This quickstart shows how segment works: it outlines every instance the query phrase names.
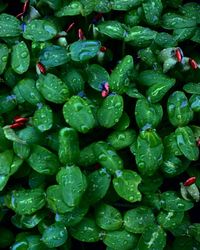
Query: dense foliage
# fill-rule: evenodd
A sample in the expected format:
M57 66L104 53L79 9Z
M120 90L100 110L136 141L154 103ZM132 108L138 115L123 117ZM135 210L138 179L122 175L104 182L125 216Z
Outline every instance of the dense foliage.
M200 5L197 1L165 0L31 0L29 1L0 1L0 8L0 248L16 250L74 249L141 250L185 250L200 249L199 191L200 185L199 155L200 135L200 55Z

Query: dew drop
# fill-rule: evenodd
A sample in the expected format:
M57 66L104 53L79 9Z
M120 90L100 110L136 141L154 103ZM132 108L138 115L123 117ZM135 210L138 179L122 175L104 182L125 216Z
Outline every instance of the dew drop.
M6 62L7 60L7 56L4 56L1 58L2 62Z
M28 55L28 53L27 52L23 52L21 55L22 58L26 58Z

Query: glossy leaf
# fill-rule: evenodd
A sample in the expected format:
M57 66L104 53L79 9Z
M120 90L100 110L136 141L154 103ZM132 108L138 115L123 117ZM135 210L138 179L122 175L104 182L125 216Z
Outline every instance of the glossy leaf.
M34 213L40 209L45 205L45 194L43 190L39 188L35 188L37 189L28 189L14 190L4 198L6 199L5 201L6 205L17 213L21 215L29 215Z
M76 163L79 157L80 152L79 145L79 141L78 136L76 130L69 128L65 127L67 128L62 128L59 132L59 146L58 151L59 159L62 164L72 165L72 164Z
M137 247L138 250L144 250L148 249L155 250L163 250L166 244L166 234L162 227L157 225L152 225L148 227L147 227L140 238Z
M85 217L80 223L75 226L71 227L70 230L70 234L76 239L80 241L87 242L96 242L100 240L101 231L99 227L96 225L94 220L90 218L86 217Z
M119 39L119 40L123 39L126 35L125 25L121 24L120 22L116 21L112 20L114 21L105 21L99 24L97 27L98 32L99 32L110 37L114 39Z
M121 171L116 172L116 173L117 176L113 179L113 186L116 192L117 192L119 196L128 201L134 203L132 202L140 201L142 197L141 194L138 189L138 186L141 181L141 177L135 172L131 170L123 170Z
M103 127L109 128L115 125L119 120L122 115L124 106L124 104L122 96L118 95L109 95L104 99L102 104L99 108L97 112L97 117L99 124Z
M124 93L127 89L127 88L130 83L130 79L129 79L131 75L133 70L134 64L132 56L128 55L126 55L119 63L112 72L110 76L110 78L108 82L111 90L112 91L117 93L120 94Z
M180 198L176 192L172 191L167 191L163 193L162 192L161 198L162 202L161 204L163 209L170 212L170 211L174 211L179 212L186 211L192 208L193 207L193 203L189 201L186 201Z
M0 24L1 30L0 37L15 37L20 35L22 31L21 32L20 22L17 18L11 15L5 13L1 13L3 14L0 14Z
M95 144L94 145L94 153L97 158L97 160L101 165L103 167L110 173L113 174L117 171L123 169L123 164L122 160L115 151L112 147L105 142L101 141L100 141Z
M86 61L96 56L101 46L101 44L99 41L87 40L80 40L71 44L69 49L70 51L71 59L74 61L78 61L76 62L82 61Z
M150 103L147 99L142 99L137 100L135 108L135 115L136 121L138 126L143 130L150 128L156 128L161 121L163 116L163 110L161 105L159 104L154 104ZM145 113L144 111L145 109Z
M22 74L28 70L30 63L30 56L28 48L25 42L21 41L21 42L17 44L12 47L11 60L11 65L13 70L18 74Z
M156 132L154 131L150 131L146 130L146 131L141 131L137 139L136 150L135 154L136 158L136 161L138 169L143 175L147 175L150 176L154 174L162 163L163 161L163 150L164 150L162 142L160 138Z
M135 235L130 233L125 230L116 230L114 231L107 231L105 236L103 240L106 246L111 247L109 248L119 250L123 248L124 250L128 250L133 248L136 246L138 239L139 238Z
M70 60L70 58L68 54L66 49L63 47L55 45L54 45L46 47L42 50L41 51L39 57L39 61L46 67L54 67L65 64L66 63Z
M96 221L97 225L101 228L108 231L117 230L121 228L122 224L122 217L119 211L115 208L107 204L102 203L97 207L95 211Z
M169 120L173 126L184 126L188 124L193 117L193 113L189 105L188 100L184 93L180 91L176 91L169 96L167 104L167 108Z
M51 22L47 20L42 20L36 19L38 20L33 20L29 23L27 25L24 34L23 32L23 37L26 39L34 41L46 41L52 39L57 34L57 30L55 25Z
M63 109L63 114L66 122L73 128L79 132L84 133L86 133L95 126L95 119L93 115L92 111L86 100L85 100L79 96L72 96L69 100L69 101L64 104ZM73 113L73 116L70 115Z
M175 130L176 140L177 140L177 144L180 150L185 156L187 158L190 160L197 160L199 156L199 150L196 144L196 143L192 129L190 127L186 126L187 127L180 127Z
M60 186L62 194L63 199L66 204L71 207L77 206L85 191L87 187L87 181L85 176L81 171L79 167L73 166L66 167L61 169L58 173L56 178Z
M38 90L46 100L47 100L54 103L59 104L63 103L67 101L69 97L69 92L68 88L61 79L56 76L56 75L49 73L46 75L42 75L42 73L36 83L36 87Z
M106 194L110 185L111 180L111 176L107 173L106 173L105 169L100 169L98 170L97 170L88 175L87 180L88 185L87 188L86 192L85 199L89 204L94 204L98 201L102 199Z
M57 222L51 225L44 231L41 239L47 247L51 248L56 247L58 247L62 245L66 242L68 235L68 233L65 227L60 223Z
M53 175L58 172L59 164L58 159L56 155L47 149L43 147L38 145L34 145L32 148L29 158L27 159L27 163L36 171L41 174L52 175Z
M155 220L154 214L150 208L142 206L132 209L127 211L124 215L124 225L126 230L132 233L143 233L146 227L147 227L150 225L154 224Z
M0 56L1 60L0 69L0 73L1 75L4 71L6 67L8 59L9 54L9 50L6 44L0 43Z
M35 111L33 118L33 124L36 128L42 132L49 130L53 125L53 114L52 110L49 106L45 105L43 105L43 106Z
M159 24L159 20L163 9L162 1L160 0L149 0L142 4L146 20L149 25L155 25Z

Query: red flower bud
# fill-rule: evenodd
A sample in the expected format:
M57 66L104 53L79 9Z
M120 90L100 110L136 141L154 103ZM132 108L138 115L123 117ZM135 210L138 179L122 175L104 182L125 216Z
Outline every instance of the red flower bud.
M75 22L72 22L65 31L66 32L68 33L74 26L75 24Z
M46 74L46 69L44 65L42 63L38 62L37 65L37 66L39 70L42 74Z
M20 122L18 123L14 123L9 126L10 128L14 129L15 128L19 128L24 126L24 122Z
M180 48L178 48L177 50L176 48L175 54L178 62L181 62L183 57L183 54Z
M104 46L101 46L100 51L102 52L104 52L108 49Z
M24 123L28 121L28 118L17 116L15 117L14 118L14 122L17 123Z
M196 177L190 177L190 178L186 180L183 184L185 186L189 186L195 183L196 181Z
M198 67L198 66L197 62L193 59L189 58L189 63L192 69L197 69Z
M79 29L78 30L78 38L81 40L83 40L85 37L83 32L81 28Z

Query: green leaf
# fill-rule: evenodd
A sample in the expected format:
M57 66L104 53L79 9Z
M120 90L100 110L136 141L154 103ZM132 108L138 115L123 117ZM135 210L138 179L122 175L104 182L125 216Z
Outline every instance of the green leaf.
M167 211L161 211L158 215L157 217L158 225L159 223L161 227L167 230L168 230L177 226L181 224L182 221L184 216L184 212Z
M27 25L25 30L23 34L23 37L28 40L31 40L35 42L39 41L41 42L49 40L56 36L56 35L58 32L55 25L51 22L47 20L42 20L37 19L33 20L29 23Z
M89 65L87 69L86 68L88 77L88 82L92 88L93 88L98 91L101 91L102 85L103 83L108 82L109 76L108 72L101 66L97 64L91 64L93 65Z
M179 158L172 153L170 153L170 154L164 157L164 161L161 167L162 170L167 177L172 177L177 176L184 172L189 166L191 162L190 160Z
M72 210L67 212L63 214L59 214L57 213L55 217L55 221L63 223L66 227L69 227L74 226L80 222L84 217L87 213L89 208L89 204L83 198L79 204L79 205L73 208L71 208Z
M48 106L47 105L43 105L42 107L37 109L34 114L33 117L33 124L39 131L43 132L49 130L53 125L53 113L52 109Z
M62 195L64 201L68 206L73 207L78 205L82 196L86 190L87 186L87 181L85 176L81 171L79 167L75 166L68 166L66 167L61 169L58 173L56 177L57 181L59 184L61 189Z
M66 48L60 46L54 45L46 47L44 49L40 51L39 60L45 67L54 67L59 66L65 64L70 60L70 56L69 56L67 51Z
M30 63L30 56L28 48L25 42L23 41L20 42L12 47L11 60L11 65L13 70L18 74L22 74L28 70Z
M88 40L80 40L71 44L69 48L70 52L71 58L73 61L78 61L76 62L84 61L88 60L96 56L100 49L101 45L100 41Z
M96 224L101 228L108 231L117 230L121 228L122 224L122 217L119 211L115 208L107 204L103 203L101 203L95 210L95 212Z
M136 151L135 154L137 166L139 171L144 175L146 175L150 176L154 174L162 163L163 161L163 152L164 148L161 139L155 131L151 130L150 131L146 130L147 131L141 131L137 139Z
M43 97L42 96L37 89L35 84L35 80L34 80L30 78L27 78L20 80L14 89L16 89L24 100L25 100L29 103L33 105L37 105L39 103L43 103L44 101Z
M163 110L161 105L159 104L154 104L150 103L147 99L143 98L137 100L135 108L135 116L138 127L142 129L143 130L151 128L156 128L161 121L163 116Z
M78 161L78 165L85 167L91 166L92 165L96 163L97 163L97 161L96 157L94 153L93 146L94 148L95 143L92 143L85 147L80 151L80 155Z
M157 32L145 27L139 26L135 26L131 28L130 29L128 33L125 38L125 42L130 42L130 44L136 47L146 47L150 45L154 40L156 38Z
M84 217L82 221L78 224L70 228L70 234L76 239L80 241L87 242L96 242L100 240L101 233L101 229L96 225L94 220L90 218L86 217Z
M116 173L117 176L113 179L113 187L120 197L132 203L138 201L140 201L142 196L138 189L138 186L141 181L141 177L134 171L130 170L123 170L121 171L116 172Z
M192 18L196 18L197 23L200 23L200 8L199 4L194 2L189 2L191 3L185 3L180 9L181 14L182 14L188 17Z
M181 151L185 156L188 159L192 161L194 161L198 159L199 157L199 150L196 144L195 138L192 130L190 127L186 126L187 127L180 127L175 130L175 133L178 146Z
M85 79L84 79L82 75L82 71L79 70L71 66L67 72L62 72L64 73L61 77L66 84L69 89L70 93L75 95L79 93L84 90Z
M9 140L17 143L26 144L26 141L19 138L19 136L17 136L14 130L15 129L11 129L9 126L5 126L3 129L5 137Z
M6 44L0 43L0 56L1 60L0 69L0 73L1 75L4 71L6 67L8 59L9 54L9 50Z
M45 218L46 214L44 210L41 210L32 215L22 215L21 218L21 222L24 227L29 228L33 228L37 225L38 225L40 221L41 221Z
M109 0L94 0L94 11L102 13L106 13L110 11L111 9L111 4Z
M57 104L61 104L67 101L69 97L69 89L61 79L55 75L50 73L46 74L48 75L40 75L39 78L36 83L36 87L45 99L49 101Z
M114 175L116 171L123 169L123 164L122 160L112 147L105 142L101 141L100 141L96 143L95 143L93 148L95 156L96 156L97 160L101 165L103 167L110 173Z
M176 14L177 13L167 13L163 15L162 20L162 27L166 29L173 29L188 28L195 27L196 25L196 19Z
M138 6L143 2L140 0L113 0L112 3L112 9L115 10L122 11L126 11Z
M147 249L156 250L163 250L166 244L166 234L162 227L157 225L152 225L148 227L147 227L140 238L137 247L138 250L149 250Z
M13 144L13 148L14 152L19 158L23 159L27 159L29 157L30 151L30 147L31 146L27 145L14 141Z
M149 87L149 88L146 93L148 100L153 103L156 103L162 100L162 99L169 90L174 86L175 82L170 82L170 83L165 82L165 84L161 83L157 83Z
M197 95L193 94L190 98L189 100L190 106L194 113L195 112L200 112L200 95Z
M176 80L173 78L168 77L167 75L162 73L163 72L152 70L145 70L140 73L138 81L139 81L139 84L150 87L157 84L162 83L164 85L174 85Z
M150 225L154 224L155 220L154 214L150 208L142 206L126 211L126 212L124 215L124 226L126 230L132 233L143 233L146 227L147 227Z
M111 91L115 92L119 94L126 92L127 88L129 85L130 81L129 79L132 73L134 65L133 58L132 56L128 55L126 55L119 63L112 72L110 76L110 78L108 82L110 87Z
M120 250L121 249L127 250L132 249L134 249L137 243L138 239L139 238L135 235L130 233L125 230L116 230L114 231L107 231L105 236L103 240L104 244L112 249Z
M65 127L67 128L62 128L59 132L59 143L58 154L60 162L63 164L71 165L76 163L78 159L80 154L79 143L78 135L76 131L72 128L69 128Z
M15 17L11 15L5 13L1 13L3 14L0 14L0 24L1 30L0 37L15 37L20 35L22 31L20 25L20 21Z
M73 128L79 132L84 133L86 133L95 126L95 119L93 115L92 111L86 100L85 100L79 96L72 96L69 100L69 101L64 104L63 109L63 114L66 122ZM72 113L73 115L73 116L71 115Z
M118 39L119 40L123 39L126 35L125 25L117 21L111 20L109 21L105 21L100 23L97 27L98 32L100 32L100 33L108 36L114 39Z
M183 86L183 90L187 93L191 94L195 94L200 95L200 83L195 83L189 82L191 83L188 83Z
M11 166L13 161L14 155L12 150L7 150L1 153L0 154L0 175L9 175Z
M149 0L142 4L146 20L149 25L158 25L160 21L160 17L163 9L162 1L160 0Z
M172 191L167 191L161 194L161 198L162 202L161 203L162 207L165 211L169 211L181 212L189 210L193 207L193 203L189 201L186 201L180 198L176 192Z
M53 210L55 213L59 213L63 214L72 210L73 208L68 206L64 201L62 195L62 191L60 186L58 185L53 185L48 187L46 193L47 197L46 197L49 208Z
M1 114L11 111L15 108L17 103L16 102L16 98L11 95L3 94L5 95L0 95L0 114Z
M104 99L102 104L98 109L97 113L97 117L99 124L103 127L109 128L115 125L119 120L122 115L123 111L124 105L123 97L119 95L109 95Z
M73 16L81 14L81 12L83 7L80 1L79 1L74 0L69 3L68 2L63 5L61 9L56 12L55 14L57 17L68 16Z
M84 199L90 204L93 204L102 199L106 194L110 185L111 180L111 176L107 173L103 171L106 169L101 169L94 171L87 176L87 182L88 184Z
M66 230L65 226L60 223L57 222L51 225L47 228L44 231L41 239L44 244L49 248L51 248L58 247L62 245L67 241L68 235L67 228Z
M43 190L39 188L34 188L36 189L28 189L14 190L9 194L5 197L5 201L6 205L17 213L21 215L29 215L34 213L40 209L45 205L45 194Z
M181 91L174 91L169 97L167 103L168 118L172 125L176 127L180 126L184 126L188 124L192 119L193 117L193 113L189 105L188 100L184 93Z
M30 156L29 157L27 160L27 163L36 171L41 174L49 175L53 175L58 172L59 164L58 159L56 155L47 149L41 146L37 145L33 145Z
M119 150L127 147L131 145L136 139L136 134L135 130L131 129L126 129L128 130L120 131L115 131L108 136L107 140L108 142L115 150Z

